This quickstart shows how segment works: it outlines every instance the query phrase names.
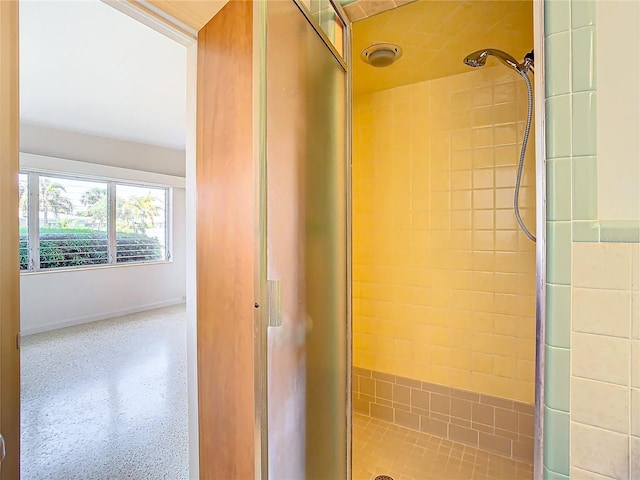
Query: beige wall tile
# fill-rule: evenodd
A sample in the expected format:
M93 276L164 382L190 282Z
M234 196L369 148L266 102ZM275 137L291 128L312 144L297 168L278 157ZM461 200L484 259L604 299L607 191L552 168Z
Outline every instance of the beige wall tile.
M371 416L375 418L389 422L393 422L394 417L392 408L372 403L370 407Z
M624 290L629 289L631 284L632 258L631 245L622 243L573 243L573 259L572 263L573 271L572 283L576 287L617 289Z
M631 437L630 442L630 478L635 479L640 477L640 438Z
M500 455L511 456L511 441L508 439L494 435L486 433L479 433L479 448L500 454Z
M370 403L367 401L363 399L354 398L353 401L353 408L354 412L369 416L369 407Z
M425 416L421 416L420 430L435 435L446 438L448 430L448 426L446 422L441 421L430 418Z
M477 423L494 426L494 407L489 405L473 404L472 409L472 422Z
M509 432L518 432L518 413L512 410L507 410L500 408L495 408L495 426L500 429L505 430Z
M375 389L377 398L381 398L387 400L393 400L393 384L391 383L379 380L375 380Z
M372 371L372 377L378 380L381 380L387 382L394 383L395 381L395 376L393 375L382 372L376 371Z
M631 300L629 291L606 290L574 288L572 292L572 321L573 331L617 336L628 338L629 330Z
M360 392L375 397L375 382L373 379L361 377L359 380L359 384Z
M412 429L419 430L420 426L420 416L416 414L411 413L397 410L395 412L395 423L399 424Z
M450 414L450 397L433 393L431 395L431 402L430 406L431 410L437 413L448 415Z
M471 401L466 400L457 398L451 398L451 416L461 419L467 420L471 421L471 411L472 405Z
M632 294L631 318L632 324L631 332L633 337L631 338L640 339L640 292L636 291L633 291Z
M609 480L614 478L612 477L606 476L574 467L571 467L571 480Z
M527 404L519 402L514 402L514 409L519 412L522 413L529 415L533 415L535 410L535 406L532 404Z
M535 309L535 243L523 241L512 218L514 165L517 160L516 134L519 103L493 97L493 84L499 84L505 98L514 99L515 93L524 93L522 81L497 65L446 78L354 97L354 218L354 365L475 392L532 404L534 395ZM523 207L534 205L535 162L526 160L521 201ZM385 7L381 2L358 5L364 11ZM524 209L525 222L534 225L533 209ZM500 146L502 137L509 136L510 145ZM504 209L504 218L493 209ZM472 144L474 137L484 145Z
M512 447L512 457L526 462L533 465L534 450L533 439L531 438L523 438L519 441L514 441Z
M449 438L454 441L455 441L469 445L476 446L478 445L478 432L461 426L455 425L449 425Z
M627 387L581 379L574 377L571 381L571 420L623 433L629 433L629 391Z
M406 405L410 405L410 388L407 386L397 385L397 384L393 386L393 401L399 403Z
M631 387L640 388L640 340L631 340Z
M385 11L396 7L394 0L359 0L358 2L362 7L367 16L371 16Z
M632 389L631 392L631 416L630 414L631 422L631 435L636 437L640 437L640 390Z
M412 388L411 391L411 399L410 399L412 407L417 407L428 411L430 408L430 399L429 392L426 392Z
M361 20L367 17L367 15L359 2L355 2L344 7L345 12L351 21L354 22Z
M533 437L534 433L534 416L529 414L519 413L518 428L519 434L526 436Z
M571 360L572 368L572 375L579 377L622 385L628 385L630 365L629 339L579 333L573 333L572 338Z
M636 243L631 246L632 252L632 289L637 292L640 290L640 244Z
M618 479L629 479L629 436L572 422L571 429L571 460L572 466Z

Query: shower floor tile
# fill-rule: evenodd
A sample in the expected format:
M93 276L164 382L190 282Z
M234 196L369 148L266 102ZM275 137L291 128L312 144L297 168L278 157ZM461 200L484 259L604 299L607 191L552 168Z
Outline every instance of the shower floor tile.
M396 480L528 480L533 479L533 467L525 463L512 460L468 446L425 433L420 432L354 413L353 418L353 455L352 476L353 480L372 480L379 475L387 475Z

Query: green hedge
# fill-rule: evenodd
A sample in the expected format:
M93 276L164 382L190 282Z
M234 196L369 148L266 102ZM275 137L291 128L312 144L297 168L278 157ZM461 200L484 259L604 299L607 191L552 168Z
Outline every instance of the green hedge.
M40 268L69 267L105 264L108 263L108 241L105 232L69 232L60 231L53 233L40 233ZM162 260L162 247L156 238L138 234L116 234L117 263L144 261ZM25 271L28 267L27 233L20 233L20 269Z

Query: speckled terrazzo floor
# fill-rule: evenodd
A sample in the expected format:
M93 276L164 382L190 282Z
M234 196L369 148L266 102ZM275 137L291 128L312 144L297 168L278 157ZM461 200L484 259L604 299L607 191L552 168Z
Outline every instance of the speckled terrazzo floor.
M379 475L387 475L396 480L530 480L534 477L532 466L429 434L416 431L354 413L353 423L352 480L372 480Z
M22 359L21 466L23 480L72 480L161 479L180 480L188 478L188 444L185 307L175 306L25 337L22 341L21 354Z

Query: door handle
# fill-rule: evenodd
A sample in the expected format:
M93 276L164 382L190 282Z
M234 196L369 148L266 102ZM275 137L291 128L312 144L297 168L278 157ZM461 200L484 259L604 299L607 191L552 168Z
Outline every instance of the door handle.
M0 436L0 463L5 459L6 453L5 442L3 437L1 433Z

